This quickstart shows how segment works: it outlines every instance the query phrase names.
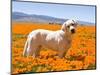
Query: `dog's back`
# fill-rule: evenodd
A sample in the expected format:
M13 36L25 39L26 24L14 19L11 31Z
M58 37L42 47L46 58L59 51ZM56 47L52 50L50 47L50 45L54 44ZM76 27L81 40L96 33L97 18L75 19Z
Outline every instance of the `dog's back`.
M36 41L39 42L37 41L41 42L45 40L48 34L49 34L53 31L44 30L42 29L38 29L33 31L28 35L28 38L33 39L33 41Z

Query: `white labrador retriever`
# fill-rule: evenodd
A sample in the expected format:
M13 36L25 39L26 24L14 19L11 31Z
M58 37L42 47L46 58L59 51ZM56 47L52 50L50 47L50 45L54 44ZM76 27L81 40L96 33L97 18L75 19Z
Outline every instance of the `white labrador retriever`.
M64 57L69 48L70 48L71 44L71 36L74 32L75 34L75 29L78 23L74 20L69 20L65 22L64 23L61 28L60 30L54 31L47 30L41 29L35 30L31 32L28 36L24 49L23 56L30 56L37 57L39 54L41 46L43 46L50 49L58 51L58 55L60 58Z

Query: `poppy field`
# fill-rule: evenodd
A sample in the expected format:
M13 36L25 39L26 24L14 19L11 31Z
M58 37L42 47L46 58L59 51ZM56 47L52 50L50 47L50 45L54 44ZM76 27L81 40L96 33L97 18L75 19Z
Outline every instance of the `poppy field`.
M59 30L61 27L61 25L53 24L47 24L33 23L17 22L13 22L12 25L12 54L11 56L12 60L11 64L12 70L12 74L27 73L45 72L59 71L63 71L78 70L91 70L96 69L96 34L95 25L78 25L77 29L75 34L73 34L72 39L72 43L71 47L66 54L64 58L62 58L62 59L57 56L57 52L50 49L45 48L41 48L40 54L38 58L33 58L32 56L26 57L24 57L22 56L24 47L27 37L27 36L32 30L41 29L54 30Z

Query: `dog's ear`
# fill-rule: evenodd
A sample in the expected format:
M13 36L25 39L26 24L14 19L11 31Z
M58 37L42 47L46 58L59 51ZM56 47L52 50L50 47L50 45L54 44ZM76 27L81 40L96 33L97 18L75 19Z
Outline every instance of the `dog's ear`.
M67 28L66 23L64 23L61 28L61 30L64 30L62 31L67 32Z

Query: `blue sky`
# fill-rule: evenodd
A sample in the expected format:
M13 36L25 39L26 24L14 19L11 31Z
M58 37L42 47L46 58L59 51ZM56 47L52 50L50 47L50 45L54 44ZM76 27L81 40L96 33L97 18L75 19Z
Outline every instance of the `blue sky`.
M12 11L15 12L23 12L29 14L45 15L46 15L59 18L72 19L81 20L79 21L84 21L88 22L95 23L95 6L89 6L75 5L71 5L65 4L67 5L59 4L51 4L41 3L27 2L19 2L13 1L12 6Z

